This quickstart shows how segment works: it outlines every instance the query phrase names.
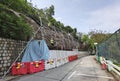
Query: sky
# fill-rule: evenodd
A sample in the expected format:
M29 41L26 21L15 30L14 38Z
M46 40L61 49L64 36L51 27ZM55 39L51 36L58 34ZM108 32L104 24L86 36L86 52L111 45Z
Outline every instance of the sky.
M31 1L35 7L35 4L37 7L41 9L41 8L50 7L52 5L54 5L55 9L55 13L54 18L59 21L63 23L65 24L63 25L69 25L73 27L73 28L77 28L77 30L78 32L87 33L93 30L100 30L108 32L113 33L117 30L119 29L120 25L120 0L31 0Z

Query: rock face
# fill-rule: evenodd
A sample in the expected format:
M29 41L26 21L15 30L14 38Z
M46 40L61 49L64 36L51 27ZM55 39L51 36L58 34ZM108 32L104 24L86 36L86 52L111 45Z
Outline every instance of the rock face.
M36 35L35 35L34 39L41 40L41 39L45 39L47 43L47 44L51 50L52 49L65 50L71 50L76 48L77 44L78 43L74 40L73 36L67 33L60 30L57 30L57 32L55 27L53 27L43 26L43 27L39 26L35 21L28 17L26 17L26 21L30 24L34 31L34 34L39 28L40 27L40 29ZM50 40L53 39L54 43L54 45L51 45Z
M19 17L21 16L25 16L24 17L26 21L26 22L30 24L34 32L32 33L35 33L40 27L40 29L36 34L34 37L34 39L41 40L41 39L45 39L47 44L48 45L50 49L65 50L70 50L75 49L78 43L74 40L73 36L63 31L62 31L59 29L56 30L56 27L54 27L42 26L42 27L37 24L32 18L28 17L21 13L19 13L13 10L9 10L11 11L16 15ZM53 39L54 43L54 45L51 45L50 40Z

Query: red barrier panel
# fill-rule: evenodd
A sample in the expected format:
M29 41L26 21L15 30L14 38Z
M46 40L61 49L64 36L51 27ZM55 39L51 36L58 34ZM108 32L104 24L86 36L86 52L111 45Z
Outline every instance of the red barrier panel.
M45 67L44 66L44 61L43 60L39 61L29 62L28 67L28 73L31 73L29 74L41 71L43 71Z
M71 61L71 57L69 55L68 57L68 61L70 62Z
M30 73L30 74L35 72L35 62L29 62L28 65L28 73Z
M44 70L45 66L44 65L44 61L42 60L37 62L36 63L35 72L39 72Z
M44 64L44 60L41 60L41 61L27 62L18 62L14 63L11 69L11 74L14 75L20 75L30 73L30 74L33 73L43 71L45 68Z
M68 56L69 63L70 62L74 60L78 59L78 55L71 55L73 56Z
M14 75L18 74L17 73L16 64L15 62L12 66L11 70L11 74Z
M73 57L73 61L74 60L78 59L78 55L74 55Z
M27 64L29 63L25 62L20 62L22 63L18 62L14 64L13 65L11 70L11 74L14 75L20 75L27 74Z
M72 59L72 61L75 59L73 54Z
M73 58L72 56L68 56L69 63L70 62L71 62Z

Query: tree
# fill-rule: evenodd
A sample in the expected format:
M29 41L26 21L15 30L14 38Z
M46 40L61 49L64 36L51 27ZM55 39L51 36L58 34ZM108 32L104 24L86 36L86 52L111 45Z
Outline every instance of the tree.
M23 13L30 12L32 12L32 8L27 2L26 4L26 0L14 0L16 1L12 0L0 0L0 3L3 4L12 9Z
M89 35L83 35L81 39L82 42L84 46L84 50L94 49L94 40L89 37Z
M52 4L50 7L45 9L44 13L45 13L48 20L50 20L54 17L52 17L54 14L54 6Z
M77 29L75 28L73 29L75 33L77 33Z
M52 18L50 18L49 21L51 24L51 26L55 26L56 22L57 23L56 19Z
M100 43L101 42L111 35L110 33L107 33L103 31L99 30L97 30L89 32L89 35L92 37L90 38L94 40L94 42Z
M70 26L65 26L64 29L67 33L72 33L73 31L72 27Z

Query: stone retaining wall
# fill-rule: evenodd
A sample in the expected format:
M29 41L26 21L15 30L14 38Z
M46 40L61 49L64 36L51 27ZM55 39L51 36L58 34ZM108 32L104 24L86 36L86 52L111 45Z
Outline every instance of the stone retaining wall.
M9 67L14 61L18 55L24 47L26 44L26 42L24 41L11 40L11 39L0 38L0 76L1 76L7 71ZM20 58L17 60L20 61Z

